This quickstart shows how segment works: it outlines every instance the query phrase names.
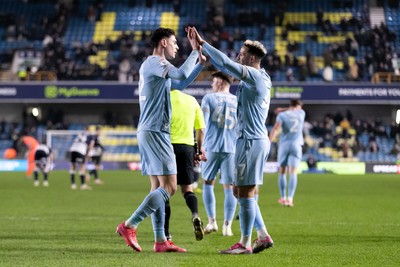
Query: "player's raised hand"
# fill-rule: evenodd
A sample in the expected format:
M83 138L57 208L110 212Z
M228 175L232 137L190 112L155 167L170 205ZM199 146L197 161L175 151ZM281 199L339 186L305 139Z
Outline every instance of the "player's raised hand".
M199 44L199 45L203 45L205 41L200 35L195 27L191 27L191 29L190 29L192 33L190 33L194 35L196 39Z
M199 45L196 38L195 34L194 34L192 29L194 28L189 26L185 28L185 30L187 33L187 38L188 38L193 50L197 50L199 49Z

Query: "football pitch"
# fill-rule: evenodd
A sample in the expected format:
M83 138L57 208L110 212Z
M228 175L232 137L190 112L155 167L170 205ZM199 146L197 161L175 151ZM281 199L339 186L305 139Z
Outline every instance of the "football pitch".
M223 237L220 231L206 236L202 241L196 241L192 230L191 214L179 192L171 200L172 213L171 220L171 230L174 243L187 249L189 253L153 253L153 234L149 217L138 227L138 240L143 250L141 253L133 252L115 232L116 226L131 215L149 191L149 180L138 172L120 171L104 171L100 173L105 185L92 185L93 191L70 190L68 171L55 171L50 174L50 187L33 187L33 180L28 180L22 172L0 172L0 266L186 266L400 266L400 175L370 174L362 175L300 174L294 208L283 207L278 204L277 174L267 174L260 190L259 202L268 230L275 242L275 247L254 255L220 255L218 251L230 247L240 239L239 220L233 222L234 237ZM220 185L216 185L217 219L221 231L223 216L223 192ZM200 218L207 222L201 193L198 193Z

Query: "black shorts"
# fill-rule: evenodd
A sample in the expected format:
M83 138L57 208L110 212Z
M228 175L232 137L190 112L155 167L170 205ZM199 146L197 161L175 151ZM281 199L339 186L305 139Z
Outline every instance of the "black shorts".
M174 152L176 157L177 171L177 184L180 185L188 185L193 183L194 181L194 156L195 151L193 146L182 144L173 144Z
M96 165L99 165L101 162L102 156L92 156L91 158L91 162Z
M48 155L45 151L41 150L37 150L35 153L35 161L39 161L43 158L47 159Z
M82 154L78 152L74 151L71 152L70 162L72 163L76 163L83 164L85 161L85 155Z

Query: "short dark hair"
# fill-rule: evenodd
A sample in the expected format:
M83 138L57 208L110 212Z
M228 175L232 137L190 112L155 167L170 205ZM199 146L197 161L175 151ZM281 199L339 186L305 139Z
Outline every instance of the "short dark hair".
M229 83L230 85L232 82L232 80L230 76L226 74L221 71L217 71L213 73L212 72L212 77L216 77L221 79Z
M290 102L290 106L294 107L298 105L303 106L303 104L301 100L297 99L292 99Z
M152 33L150 41L153 48L157 47L160 40L164 38L168 38L173 35L175 35L175 31L169 28L165 28L161 27L157 29Z

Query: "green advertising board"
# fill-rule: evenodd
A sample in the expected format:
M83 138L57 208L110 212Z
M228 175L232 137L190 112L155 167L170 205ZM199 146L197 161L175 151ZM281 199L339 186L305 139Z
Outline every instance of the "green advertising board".
M317 169L322 171L323 170L327 172L342 175L362 175L366 173L366 166L365 162L318 162L317 165ZM303 172L303 171L307 172L308 168L306 162L302 162L299 168L299 173Z

